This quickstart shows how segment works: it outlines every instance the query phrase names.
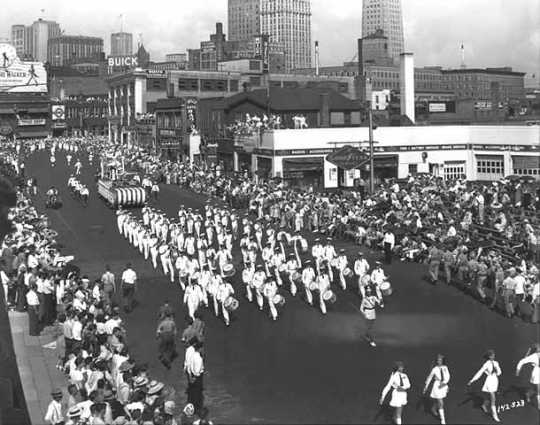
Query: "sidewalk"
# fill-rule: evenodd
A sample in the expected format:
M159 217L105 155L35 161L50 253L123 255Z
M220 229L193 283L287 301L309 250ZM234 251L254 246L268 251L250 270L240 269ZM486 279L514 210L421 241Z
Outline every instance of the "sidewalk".
M56 349L43 347L57 339L53 334L54 327L46 328L39 337L28 336L28 314L10 311L9 318L15 354L29 414L32 425L45 425L44 418L50 399L51 390L57 387L63 388L65 395L67 382L65 376L56 367L58 356Z

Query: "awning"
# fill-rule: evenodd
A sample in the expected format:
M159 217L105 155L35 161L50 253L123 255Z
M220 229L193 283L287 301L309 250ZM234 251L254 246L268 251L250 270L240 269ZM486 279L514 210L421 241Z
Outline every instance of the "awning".
M398 167L398 156L396 155L379 155L374 157L374 168L394 168Z
M44 138L48 137L49 133L47 130L28 130L24 131L18 131L17 136L19 138Z
M287 159L283 159L283 172L302 171L322 171L324 168L323 157L317 158L303 158Z
M540 156L512 156L513 166L514 169L540 169Z

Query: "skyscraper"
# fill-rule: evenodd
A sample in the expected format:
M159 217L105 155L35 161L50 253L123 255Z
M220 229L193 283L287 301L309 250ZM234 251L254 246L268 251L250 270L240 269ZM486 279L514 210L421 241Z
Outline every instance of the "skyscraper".
M228 0L228 39L231 41L246 41L260 34L260 8L261 0Z
M288 72L292 69L311 67L311 0L229 0L228 7L229 39L233 41L247 41L258 35L268 35L271 43L278 43L283 47L285 54L285 68Z
M61 33L59 24L53 21L44 20L40 18L32 24L32 39L33 43L32 50L32 56L35 61L45 62L47 61L48 41L51 38L58 37Z
M401 53L404 52L404 39L403 22L401 0L363 0L362 27L362 39L373 34L378 30L382 30L388 39L388 52L395 64L399 63Z
M84 62L89 62L96 63L102 60L103 44L103 39L97 37L77 36L62 35L48 40L48 62L53 66L63 66L72 65Z
M111 56L131 56L133 53L133 36L131 33L121 32L111 34Z

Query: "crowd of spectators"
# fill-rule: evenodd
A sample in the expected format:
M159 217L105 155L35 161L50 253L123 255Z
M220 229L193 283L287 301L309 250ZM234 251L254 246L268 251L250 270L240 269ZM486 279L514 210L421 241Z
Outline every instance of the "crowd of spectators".
M65 373L68 383L67 388L53 390L44 421L49 424L82 425L116 424L143 425L208 424L208 410L201 405L197 407L189 403L181 410L176 408L174 388L153 379L146 365L136 361L129 351L128 337L115 295L120 289L107 275L110 271L107 267L103 275L92 279L73 264L74 257L61 255L56 232L50 228L46 216L40 215L24 191L18 190L16 206L10 210L8 217L13 229L2 241L0 256L0 275L6 302L11 309L28 314L30 336L39 336L45 329L56 337L55 344L60 356L57 367ZM20 175L3 154L1 173L14 177Z

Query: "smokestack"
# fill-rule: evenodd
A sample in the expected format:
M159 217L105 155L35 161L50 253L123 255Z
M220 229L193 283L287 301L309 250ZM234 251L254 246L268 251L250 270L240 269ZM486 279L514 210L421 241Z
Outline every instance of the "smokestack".
M466 69L465 58L465 50L463 42L461 45L461 69Z
M317 41L315 41L315 70L316 76L319 76L319 69L320 65L319 60L319 42Z
M413 53L400 53L400 95L401 115L406 115L415 124L415 105L414 58Z

